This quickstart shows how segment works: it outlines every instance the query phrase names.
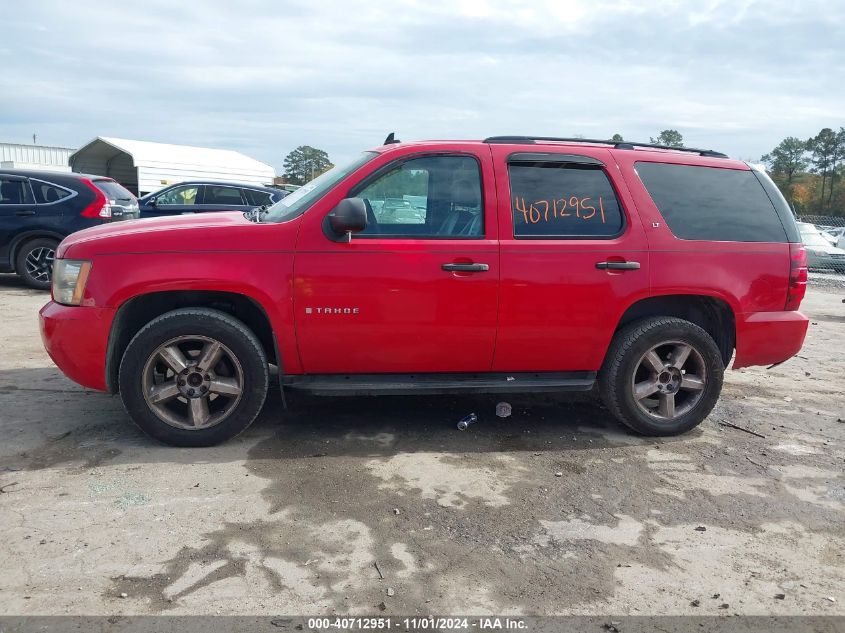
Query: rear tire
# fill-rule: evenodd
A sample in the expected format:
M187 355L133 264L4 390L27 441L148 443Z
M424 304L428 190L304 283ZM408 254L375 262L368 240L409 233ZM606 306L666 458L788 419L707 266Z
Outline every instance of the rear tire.
M241 433L255 420L265 401L269 379L266 354L256 336L239 320L224 312L203 308L184 308L165 313L144 326L129 343L119 367L119 388L124 405L131 418L145 433L166 444L183 447L199 447L219 444Z
M51 284L53 263L58 242L49 238L38 238L26 242L19 247L15 260L15 268L17 273L29 287L41 290L50 290Z
M616 333L609 348L599 378L599 387L604 403L618 420L640 434L652 436L670 436L684 433L695 427L707 417L717 402L723 382L724 366L718 347L710 335L700 327L688 321L673 317L651 317L631 323Z

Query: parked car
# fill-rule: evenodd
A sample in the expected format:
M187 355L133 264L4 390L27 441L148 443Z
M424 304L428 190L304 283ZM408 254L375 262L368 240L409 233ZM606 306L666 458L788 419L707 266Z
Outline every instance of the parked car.
M180 183L143 196L138 200L142 217L160 217L192 213L226 211L249 211L262 206L269 206L282 199L288 193L279 189L254 185L224 182L192 182Z
M708 416L720 394L724 368L781 363L800 351L809 321L799 310L807 280L805 251L788 205L765 173L711 151L573 139L494 137L484 141L391 143L364 153L344 167L335 167L260 214L221 213L149 220L122 227L99 227L70 236L59 247L52 301L40 311L43 341L52 359L73 380L96 391L119 392L132 419L153 438L181 447L219 444L247 428L263 406L273 364L283 390L302 390L320 395L552 392L599 390L610 412L637 433L669 436L690 430ZM418 214L385 213L387 200L412 200Z
M17 272L27 285L39 289L49 289L55 251L60 241L74 231L118 220L134 219L138 217L138 205L134 196L113 179L81 174L13 169L0 169L0 272Z
M808 269L829 269L845 273L845 250L832 245L813 224L803 222L798 224L801 237L807 252Z

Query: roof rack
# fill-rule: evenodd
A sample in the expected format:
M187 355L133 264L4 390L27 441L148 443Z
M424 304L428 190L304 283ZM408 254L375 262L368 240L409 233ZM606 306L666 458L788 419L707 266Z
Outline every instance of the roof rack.
M696 153L702 156L720 158L729 158L726 154L712 150L684 147L678 147L648 143L594 139L557 137L523 136L495 136L484 139L485 143L520 144L531 144L548 141L599 144L611 145L616 149L632 150L636 148L643 148L669 150Z

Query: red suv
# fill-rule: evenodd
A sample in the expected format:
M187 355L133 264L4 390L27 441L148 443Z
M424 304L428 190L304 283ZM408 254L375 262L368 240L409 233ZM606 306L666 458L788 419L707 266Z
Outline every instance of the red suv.
M495 137L478 142L435 141L400 143L390 142L326 173L259 214L212 213L116 224L80 231L60 243L54 269L53 300L41 310L42 337L50 356L70 378L89 388L120 394L131 417L143 430L163 442L183 446L213 445L234 436L252 423L265 401L272 365L277 367L281 387L325 395L478 392L599 391L612 414L637 433L673 435L692 429L710 413L721 391L724 369L733 356L734 368L781 363L800 351L809 322L798 310L806 288L806 259L793 216L766 173L717 152L579 139Z

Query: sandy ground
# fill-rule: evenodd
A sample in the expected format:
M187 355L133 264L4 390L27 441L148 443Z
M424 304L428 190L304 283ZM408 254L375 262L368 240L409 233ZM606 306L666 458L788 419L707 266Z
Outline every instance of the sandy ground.
M655 440L631 436L591 399L513 398L514 416L495 418L496 397L295 399L286 413L276 391L256 424L238 439L216 449L174 449L155 444L131 425L118 398L84 390L64 378L42 350L35 316L46 295L25 289L12 277L0 277L0 429L4 435L0 450L0 614L307 614L326 613L437 614L845 614L845 289L827 285L810 290L803 307L813 322L801 355L778 367L729 371L720 405L703 425L683 437ZM456 420L475 410L481 421L465 432L456 431ZM720 425L734 423L765 437Z

